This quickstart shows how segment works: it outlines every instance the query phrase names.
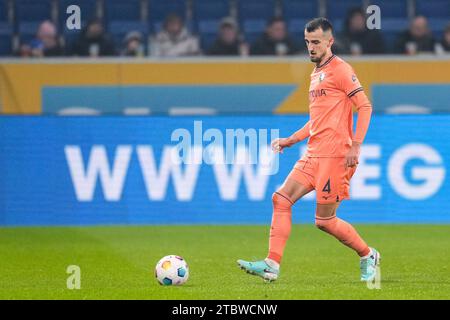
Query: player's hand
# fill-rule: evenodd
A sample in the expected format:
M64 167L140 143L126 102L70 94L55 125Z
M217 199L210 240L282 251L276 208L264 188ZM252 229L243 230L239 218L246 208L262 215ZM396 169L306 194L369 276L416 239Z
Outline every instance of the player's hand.
M279 139L275 139L271 144L272 150L276 153L283 153L283 149L291 146L291 141L290 143L289 138L277 138Z
M347 154L345 159L346 163L345 164L347 168L350 167L354 167L359 163L358 160L360 153L360 143L353 141L352 146Z

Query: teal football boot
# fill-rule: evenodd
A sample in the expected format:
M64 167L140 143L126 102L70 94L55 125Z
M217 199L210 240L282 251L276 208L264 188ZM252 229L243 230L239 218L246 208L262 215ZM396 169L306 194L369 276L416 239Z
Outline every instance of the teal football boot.
M265 260L250 262L242 260L238 260L237 262L239 267L244 270L248 273L254 275L256 275L262 278L267 282L271 282L276 280L277 279L279 274L279 270L276 269L271 267L267 264Z
M360 259L361 281L365 281L369 282L374 280L376 276L379 269L380 265L381 256L378 251L373 248L369 248L371 249L371 254L366 258L362 258Z

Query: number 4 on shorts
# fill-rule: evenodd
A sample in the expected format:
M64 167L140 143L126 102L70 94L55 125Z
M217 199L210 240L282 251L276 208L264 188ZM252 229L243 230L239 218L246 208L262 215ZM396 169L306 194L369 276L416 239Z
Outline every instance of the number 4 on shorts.
M322 190L322 192L326 192L329 193L331 192L330 187L330 177Z

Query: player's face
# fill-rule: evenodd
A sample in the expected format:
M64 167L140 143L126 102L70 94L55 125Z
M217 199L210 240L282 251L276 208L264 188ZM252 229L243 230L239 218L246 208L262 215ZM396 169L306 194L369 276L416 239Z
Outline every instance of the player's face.
M333 38L330 32L325 32L320 28L311 32L304 31L306 45L310 56L311 61L315 63L320 63L326 55L331 48L333 42Z

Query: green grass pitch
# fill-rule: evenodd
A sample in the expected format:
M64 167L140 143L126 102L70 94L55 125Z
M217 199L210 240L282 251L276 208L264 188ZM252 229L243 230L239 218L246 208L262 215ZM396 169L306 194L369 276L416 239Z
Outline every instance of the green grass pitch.
M382 253L381 276L381 290L371 290L359 281L359 261L353 252L328 235L318 230L313 225L294 225L286 251L279 280L268 285L260 278L248 275L236 266L237 258L256 259L265 257L268 241L268 226L167 226L91 227L0 228L0 299L6 299L450 299L450 225L355 225L363 237ZM159 285L154 277L154 266L161 257L169 254L178 254L186 259L190 267L190 278L186 285L179 287L164 287ZM66 286L66 268L70 265L78 265L81 269L81 290L69 290Z

